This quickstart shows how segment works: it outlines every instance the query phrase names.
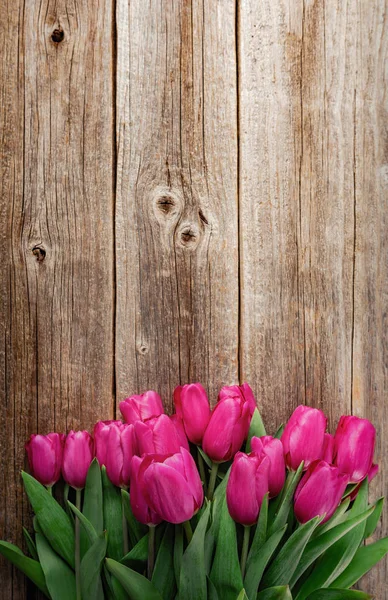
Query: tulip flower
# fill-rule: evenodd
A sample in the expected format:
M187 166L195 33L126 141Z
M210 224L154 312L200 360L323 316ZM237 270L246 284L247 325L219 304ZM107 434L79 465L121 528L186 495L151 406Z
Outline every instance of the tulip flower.
M324 441L324 436L327 424L327 419L322 411L311 407L300 405L294 411L286 425L283 433L281 439L283 445L286 463L289 469L296 471L303 460L305 469L314 461L321 458Z
M183 446L178 453L167 455L145 455L141 460L138 471L137 484L150 509L164 520L175 524L182 523L192 518L202 505L203 499L203 493L202 486L195 462L190 453Z
M375 428L369 420L360 418L355 416L341 416L335 435L334 462L342 472L348 474L350 483L356 483L360 482L365 478L372 466L375 444Z
M269 494L271 498L277 496L282 489L285 482L285 464L283 450L283 445L279 439L268 436L259 437L253 436L251 442L251 447L253 452L254 452L260 457L264 455L268 457L270 461L270 467L268 477Z
M222 400L226 398L232 398L230 397L239 398L248 403L250 411L250 415L252 416L254 411L257 406L257 403L252 390L249 384L245 383L241 385L226 386L222 387L219 393L218 400Z
M324 440L322 450L322 457L321 455L322 460L331 464L333 462L334 450L334 445L335 443L334 436L328 433L324 433Z
M144 422L140 421L136 421L134 425L138 450L138 454L141 456L145 454L173 454L180 451L181 445L187 450L189 449L188 442L181 425L178 421L172 419L168 416L163 414Z
M265 495L269 490L268 483L268 478L270 466L270 459L263 454L259 456L254 452L248 455L242 452L238 452L234 458L226 490L226 498L229 512L232 518L237 522L245 526L249 526L253 524L257 521L262 502Z
M50 488L60 479L62 462L64 440L66 436L64 434L52 433L45 435L31 435L30 440L26 443L25 448L27 453L31 474L42 484Z
M138 484L139 469L142 462L141 458L137 456L134 456L131 461L130 476L130 502L133 514L138 521L146 525L150 526L159 524L162 520L161 517L151 510L144 496L141 491L141 487Z
M174 414L169 417L173 424L175 428L180 442L180 446L182 446L188 450L189 450L189 446L188 441L183 423L181 419L179 418L177 414Z
M210 420L204 435L202 446L204 451L211 459L214 463L219 463L231 460L236 453L240 448L248 433L251 416L249 402L237 395L232 397L226 397L219 399L211 414Z
M174 403L178 417L182 420L187 437L194 444L200 445L210 418L211 413L208 398L205 390L200 383L195 383L176 387L174 391Z
M115 486L122 487L128 487L130 476L130 463L132 458L137 452L137 448L133 425L125 424L120 421L110 420L112 421L101 421L96 424L94 428L95 452L97 459L101 465L105 465L108 477Z
M132 424L139 420L144 421L151 418L156 417L164 413L161 397L154 391L150 390L143 393L144 394L130 396L120 403L119 407L125 422L129 424Z
M322 523L328 521L334 513L340 502L344 493L349 480L348 476L340 472L338 468L322 460L312 462L301 480L296 490L294 498L294 509L295 515L300 523L304 523L317 516L325 516Z
M80 431L74 432L72 429L66 437L63 453L62 470L62 474L65 481L71 486L76 489L80 489L84 488L89 467L94 455L94 444L91 435L86 431Z

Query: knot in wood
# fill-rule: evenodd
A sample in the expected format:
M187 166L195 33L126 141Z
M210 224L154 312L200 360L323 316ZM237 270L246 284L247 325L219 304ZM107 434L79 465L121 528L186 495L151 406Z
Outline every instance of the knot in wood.
M58 44L63 41L64 37L64 32L62 28L60 27L58 27L52 32L51 39L54 43Z
M182 246L190 249L194 249L198 245L199 239L199 232L198 228L194 225L190 224L186 224L179 230L178 235L178 241Z
M32 249L32 253L35 255L38 262L42 262L45 258L46 256L46 252L44 248L40 246L37 245Z
M165 195L160 197L157 200L157 206L162 213L166 215L168 215L173 209L175 205L175 200L170 196Z

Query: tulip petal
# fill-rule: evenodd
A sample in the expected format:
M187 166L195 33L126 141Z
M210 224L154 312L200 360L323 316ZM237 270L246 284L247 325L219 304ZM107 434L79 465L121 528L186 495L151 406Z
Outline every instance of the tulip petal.
M244 525L251 525L255 523L258 517L260 506L256 494L256 471L258 464L257 458L249 456L243 453L237 453L235 457L227 484L226 497L229 513L234 520Z
M195 509L193 496L186 481L182 475L174 469L162 463L153 463L145 470L143 478L144 482L144 487L147 491L146 498L150 507L165 520L172 523L178 524L190 519L193 515Z

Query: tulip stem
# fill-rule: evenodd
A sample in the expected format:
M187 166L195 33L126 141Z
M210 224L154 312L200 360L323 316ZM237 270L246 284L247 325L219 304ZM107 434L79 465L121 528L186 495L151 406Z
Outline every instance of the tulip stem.
M250 535L250 526L244 526L244 533L242 549L240 564L242 577L244 579L247 558L249 545Z
M53 495L52 490L52 486L47 486L47 490L50 496L51 496Z
M201 479L203 483L204 491L205 495L207 495L207 484L206 475L203 457L202 456L199 448L197 445L197 451L199 470Z
M151 581L154 567L155 553L155 533L156 527L151 525L149 526L148 549L148 558L147 567L148 579Z
M125 556L129 551L128 529L128 526L125 513L124 499L124 495L122 495L122 520L123 542L123 556Z
M213 462L211 471L209 484L207 497L210 502L212 500L216 482L219 464Z
M190 543L193 536L193 533L190 521L185 521L184 523L183 521L183 525L188 543Z
M80 523L78 518L76 515L75 520L75 564L76 586L76 596L77 600L81 600L81 590L80 567ZM81 512L81 500L82 490L76 488L76 508Z

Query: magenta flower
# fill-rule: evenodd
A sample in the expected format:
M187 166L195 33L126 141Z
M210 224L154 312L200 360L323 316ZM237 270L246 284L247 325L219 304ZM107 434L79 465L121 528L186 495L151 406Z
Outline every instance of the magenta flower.
M139 420L144 421L150 418L156 417L164 413L161 397L154 391L147 391L142 394L130 396L120 403L120 410L126 423L132 424Z
M180 424L168 416L163 414L157 417L149 419L144 422L140 421L136 421L134 425L138 450L138 454L141 456L145 454L173 454L180 451L182 445L188 450L189 448L188 443Z
M329 433L325 433L324 436L324 440L322 450L322 457L321 455L322 460L331 464L333 462L334 450L334 442L335 444L334 436Z
M268 477L270 465L270 461L268 457L263 454L259 456L254 452L248 455L239 451L234 458L230 474L227 485L226 498L229 512L232 518L237 522L248 526L253 524L257 521L263 499L265 495L269 490L268 483Z
M324 436L327 424L327 419L322 411L311 407L300 405L295 410L288 421L282 434L281 441L283 445L286 463L289 469L296 470L303 460L305 469L314 461L321 458L324 441Z
M252 416L254 411L257 406L257 403L252 390L249 384L245 383L241 385L226 386L222 387L219 393L218 400L222 400L226 398L239 398L248 403L250 411L250 415Z
M134 456L131 461L130 478L130 502L133 513L136 519L140 522L146 525L157 525L162 521L161 517L151 510L141 490L141 487L138 482L139 471L142 460L139 456Z
M360 418L355 416L341 416L335 435L334 462L342 472L348 474L351 483L357 483L361 481L365 478L372 466L375 444L375 428L369 420Z
M182 420L187 437L194 444L200 445L210 418L211 413L208 398L205 390L200 383L195 383L176 387L174 391L174 403L178 417Z
M94 455L94 444L91 435L86 431L79 431L75 432L71 430L66 437L63 453L62 474L65 481L74 488L79 489L84 488L89 467Z
M253 452L254 452L260 457L264 455L268 457L270 461L270 466L268 476L269 493L271 498L277 496L280 492L285 482L285 475L286 471L283 450L283 446L280 440L269 436L258 437L254 436L251 441L251 447Z
M112 421L101 421L96 424L94 428L95 454L100 465L105 465L107 474L112 483L119 487L128 487L130 478L130 463L133 456L137 454L137 448L133 425L125 424L120 421L110 420Z
M42 484L50 488L60 479L62 462L64 440L66 436L64 434L52 433L45 435L31 435L30 440L26 443L25 447L28 457L29 464L32 476Z

